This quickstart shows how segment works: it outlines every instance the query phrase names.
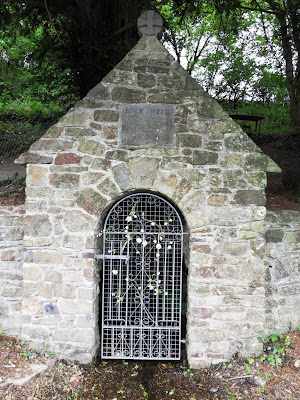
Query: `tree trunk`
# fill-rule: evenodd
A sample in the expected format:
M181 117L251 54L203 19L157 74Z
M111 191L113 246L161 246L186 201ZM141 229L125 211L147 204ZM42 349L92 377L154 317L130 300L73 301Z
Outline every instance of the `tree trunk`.
M283 55L285 62L287 88L290 100L291 125L295 128L300 128L300 80L299 67L300 59L299 61L300 45L300 38L296 38L296 43L294 43L298 51L298 58L297 62L296 73L294 71L293 60L292 47L293 41L291 35L288 30L288 26L286 20L287 16L284 12L280 13L277 12L276 15L280 25L280 30L283 53Z
M72 30L71 34L74 39L72 42L72 53L74 54L73 65L73 69L78 71L80 84L80 95L82 97L102 79L123 57L134 45L138 39L136 24L138 13L137 1L131 1L125 8L122 4L122 0L105 0L97 1L77 0L73 7L71 18L72 24Z
M287 2L290 12L291 17L290 22L292 29L292 36L297 56L297 62L295 74L295 91L296 95L297 109L295 112L294 122L295 120L294 126L298 128L300 127L300 25L299 21L300 17L300 13L299 4L297 0L287 0ZM299 185L299 196L300 194L300 183Z
M81 98L104 77L124 56L134 45L138 41L137 26L137 19L139 15L139 9L140 3L136 0L40 0L24 0L21 2L34 8L39 8L47 15L50 21L54 15L62 15L68 19L65 23L64 28L68 36L68 46L65 56L69 60L70 68L79 81ZM14 0L7 0L12 3Z

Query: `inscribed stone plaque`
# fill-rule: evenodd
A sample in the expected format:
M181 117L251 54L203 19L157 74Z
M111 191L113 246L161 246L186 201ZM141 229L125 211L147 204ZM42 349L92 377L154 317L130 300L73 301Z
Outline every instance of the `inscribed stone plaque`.
M147 147L174 146L174 122L175 106L162 104L152 105L141 104L137 105L129 104L122 104L120 107L120 121L119 144L124 145L140 146Z

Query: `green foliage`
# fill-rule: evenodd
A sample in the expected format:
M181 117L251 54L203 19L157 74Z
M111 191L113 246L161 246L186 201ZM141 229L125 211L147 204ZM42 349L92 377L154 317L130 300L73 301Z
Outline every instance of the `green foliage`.
M167 48L172 50L177 59L200 83L211 95L217 99L229 104L229 112L242 114L261 115L265 117L262 126L262 132L274 133L290 131L292 110L287 88L287 72L285 68L283 45L278 34L279 24L276 14L263 13L266 3L260 0L255 2L256 6L246 1L222 1L222 6L217 2L200 2L180 1L176 2L156 0L157 8L167 22L168 30L164 37ZM296 54L292 45L292 55L295 59L294 66L298 63ZM250 13L247 7L254 8Z
M0 134L1 138L0 153L14 149L15 153L22 152L77 101L80 90L82 95L103 77L121 58L133 43L125 49L119 34L106 29L107 15L99 9L98 1L85 7L89 10L75 13L73 7L82 7L81 2L74 4L67 3L73 11L69 13L62 9L54 8L47 12L20 2L0 4ZM167 28L163 39L186 69L216 98L226 103L229 112L264 116L262 132L275 133L290 130L290 110L277 21L274 15L266 14L264 18L265 32L262 28L260 12L242 10L238 1L207 2L199 1L143 0L137 3L137 12L151 6L156 8L164 18ZM123 0L119 3L121 14L119 23L126 15L125 11L131 4L130 0ZM73 16L78 14L82 17L77 19ZM243 5L249 5L247 1L242 1ZM87 15L92 22L87 23ZM15 150L21 141L21 147Z
M188 370L183 371L183 375L186 377L193 377L194 375L193 371L192 373L190 369L186 369Z
M243 372L247 375L251 373L251 367L245 363L244 362L245 368L245 372Z
M56 353L49 350L50 349L44 348L43 351L49 356L54 356Z
M233 114L252 115L265 117L261 124L261 133L291 133L294 131L290 126L290 117L289 112L290 108L288 104L283 105L282 103L272 102L266 104L262 102L256 101L245 101L231 102L224 100L220 101L220 103L229 114Z
M275 73L271 71L264 69L260 69L256 80L253 85L255 96L260 102L262 102L268 106L273 102L281 104L287 104L288 100L286 85L286 79L282 73Z
M207 50L209 46L213 41L214 37L214 32L217 30L220 23L217 12L210 2L194 4L188 3L177 6L171 1L165 1L157 0L156 7L165 20L168 29L164 34L164 41L169 43L175 54L178 61L184 65L189 73L193 72L196 68L204 54L207 54Z
M4 331L0 326L0 336L3 335Z
M58 120L78 98L78 83L76 77L70 68L68 57L68 47L61 43L68 40L63 30L58 38L58 31L65 21L62 16L58 16L49 23L45 15L40 15L37 9L31 8L23 4L16 4L12 5L5 3L0 6L0 135L1 139L0 146L0 153L13 158L25 150L45 132L47 128Z
M11 109L16 107L27 108L29 112L36 107L35 102L46 104L55 104L61 107L68 107L75 102L78 96L78 83L72 69L70 69L69 50L67 33L62 28L67 21L63 16L57 16L49 22L46 16L38 14L38 9L29 7L23 4L16 4L12 5L5 3L0 6L0 58L1 62L0 77L0 107L12 102ZM58 38L58 29L61 33Z
M252 365L253 364L255 360L253 358L249 357L248 360L249 365Z
M285 354L286 349L288 348L291 343L289 335L288 334L285 338L283 334L278 333L276 334L271 334L266 338L258 338L264 345L264 350L265 354L260 357L260 361L267 361L273 366L279 367L282 365Z
M24 360L28 360L29 358L29 353L27 349L22 349L21 354L24 359Z

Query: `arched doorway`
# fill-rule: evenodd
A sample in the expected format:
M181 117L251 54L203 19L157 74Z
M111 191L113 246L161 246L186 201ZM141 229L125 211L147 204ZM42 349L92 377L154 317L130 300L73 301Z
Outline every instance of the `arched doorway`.
M124 198L116 203L109 212L104 223L103 236L103 254L99 256L103 261L101 358L124 359L138 359L173 360L180 359L181 335L182 264L183 260L183 226L181 218L175 208L166 200L154 194L148 193L135 193Z

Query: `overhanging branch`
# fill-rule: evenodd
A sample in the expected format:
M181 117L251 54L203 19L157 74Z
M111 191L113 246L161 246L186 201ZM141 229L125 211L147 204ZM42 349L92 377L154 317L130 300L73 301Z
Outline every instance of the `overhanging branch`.
M252 11L268 13L268 14L275 15L280 14L277 12L273 11L260 8L244 6L240 6L240 8L245 10Z

